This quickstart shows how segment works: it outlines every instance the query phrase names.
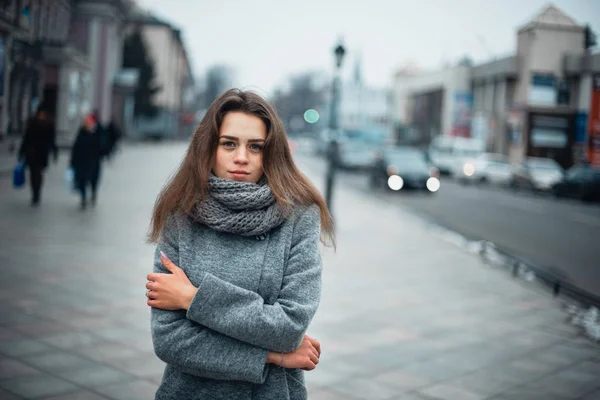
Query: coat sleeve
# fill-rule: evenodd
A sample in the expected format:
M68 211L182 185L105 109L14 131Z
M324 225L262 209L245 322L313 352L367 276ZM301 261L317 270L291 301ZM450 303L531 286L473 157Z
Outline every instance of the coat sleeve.
M58 148L56 140L56 130L54 126L52 125L50 129L49 148L52 153L53 153L54 160L57 160L58 156Z
M290 352L298 348L320 302L322 264L319 246L320 230L320 216L318 208L314 206L306 210L295 222L291 246L278 299L274 304L265 304L263 298L257 293L237 286L206 273L187 312L187 318L230 337L277 352Z
M236 380L257 383L264 383L268 370L266 362L268 350L257 347L223 335L186 318L185 311L171 311L152 308L151 313L151 327L153 344L156 355L163 361L186 373L205 378L224 380ZM178 238L176 216L169 218L168 222L154 256L154 272L169 273L162 264L159 256L161 250L173 260L179 261Z
M78 165L79 163L80 145L81 141L82 131L83 130L79 129L75 140L73 144L71 149L70 162L70 167L74 167Z
M19 160L24 160L26 155L26 153L30 146L32 132L31 134L31 122L29 119L26 124L25 132L19 149L18 156Z

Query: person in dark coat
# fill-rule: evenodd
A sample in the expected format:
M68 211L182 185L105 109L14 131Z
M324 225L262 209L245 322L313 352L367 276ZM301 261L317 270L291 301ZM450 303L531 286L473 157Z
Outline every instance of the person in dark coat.
M29 176L32 195L31 202L32 206L38 206L40 202L44 170L48 167L49 156L52 151L55 163L58 158L58 149L56 143L56 133L54 124L48 112L43 109L39 109L35 116L27 122L24 136L19 151L19 160L23 160L29 171Z
M115 121L111 119L111 121L106 128L107 148L106 153L108 158L112 157L116 153L117 149L118 143L122 135L121 131Z
M87 191L88 185L91 189L91 202L93 207L96 203L98 186L101 170L101 163L105 153L105 149L103 133L99 127L95 116L91 114L85 117L83 124L79 130L71 151L71 160L70 164L74 171L75 184L81 195L81 210L87 208Z

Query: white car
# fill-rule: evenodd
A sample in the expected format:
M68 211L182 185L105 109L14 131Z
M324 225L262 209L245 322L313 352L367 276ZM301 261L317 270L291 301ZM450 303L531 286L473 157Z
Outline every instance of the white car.
M460 166L459 170L454 173L455 178L461 182L489 183L495 185L508 185L512 176L512 168L506 155L494 153L483 153L471 160L467 160Z
M447 135L441 135L434 138L428 148L428 154L430 162L444 175L454 175L462 169L463 164L467 161L472 160L484 152L485 144L482 140L474 138L455 137Z
M538 191L549 191L555 183L561 181L564 175L564 169L554 160L549 158L533 157L528 157L525 161L515 167L512 174L510 186L514 188L526 188Z

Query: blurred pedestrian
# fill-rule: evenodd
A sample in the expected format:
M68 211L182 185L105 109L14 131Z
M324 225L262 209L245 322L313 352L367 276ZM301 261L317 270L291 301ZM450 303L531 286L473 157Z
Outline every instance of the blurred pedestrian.
M122 134L120 128L114 120L111 120L105 130L106 132L107 144L107 148L106 152L107 158L112 158L118 149L118 142L120 141Z
M155 399L194 398L201 399L307 399L303 370L313 370L318 363L321 349L318 340L304 335L319 303L321 288L321 263L319 240L322 233L325 242L333 242L332 220L320 193L297 168L291 156L283 126L273 107L256 94L232 89L222 94L211 105L196 131L181 166L159 195L153 212L150 240L158 244L154 260L154 272L148 275L147 289L148 305L152 307L152 333L155 352L167 365Z
M89 114L84 119L83 124L79 130L71 150L71 158L70 165L74 172L74 178L76 186L80 193L81 197L81 201L80 206L83 211L87 206L87 190L89 186L91 190L91 205L95 206L97 199L97 194L101 171L101 166L102 160L106 153L106 149L102 135L104 134L98 125L96 118L93 114Z
M39 205L41 198L41 193L43 182L43 174L48 165L49 157L50 153L53 153L55 164L58 159L58 149L56 143L56 133L53 121L49 112L45 108L40 107L34 116L27 121L25 132L18 154L20 160L24 162L29 171L29 177L31 189L31 205L35 207Z

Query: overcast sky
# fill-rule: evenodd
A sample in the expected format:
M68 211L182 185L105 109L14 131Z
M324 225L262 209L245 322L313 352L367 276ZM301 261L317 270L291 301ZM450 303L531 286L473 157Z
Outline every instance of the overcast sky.
M413 62L424 68L439 68L446 62L454 62L467 53L477 62L514 53L516 45L516 30L540 12L550 2L542 0L508 0L498 1L476 0L311 0L300 1L280 0L137 0L138 4L181 29L195 75L202 75L207 67L221 62L235 68L237 75L236 85L269 93L291 74L308 70L331 70L333 65L332 50L338 37L342 36L348 51L343 68L348 75L353 69L357 56L361 55L363 76L368 84L379 86L391 85L394 70L408 62ZM590 23L593 29L600 34L600 0L557 0L552 3L581 24Z

